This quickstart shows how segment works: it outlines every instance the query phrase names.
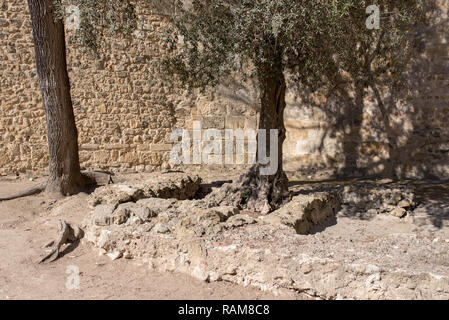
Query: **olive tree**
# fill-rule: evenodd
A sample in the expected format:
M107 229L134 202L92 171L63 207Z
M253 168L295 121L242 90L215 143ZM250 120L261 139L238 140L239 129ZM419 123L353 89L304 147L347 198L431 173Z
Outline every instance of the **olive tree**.
M382 27L383 18L379 29L366 27L366 8L373 3L357 0L200 0L183 1L177 0L171 19L171 26L166 37L171 54L163 62L164 70L174 81L187 88L204 88L217 86L224 78L235 73L256 79L260 96L260 110L259 129L279 131L276 143L279 167L274 175L260 175L260 162L255 165L233 185L227 185L217 201L232 201L257 212L268 213L289 199L288 180L282 166L282 146L287 134L284 124L284 112L286 105L287 76L297 86L311 91L334 82L343 72L349 72L357 78L368 70L373 62L379 63L377 75L390 72L389 64L400 66L391 55L391 50L385 50L375 40L382 36L382 44L392 41L391 46L395 46L401 38L392 36L404 33L411 29L422 9L421 0L403 1L388 0L372 2L391 15L386 26ZM270 136L266 135L257 137L265 139L266 151L270 150ZM368 51L373 55L368 60L364 54Z

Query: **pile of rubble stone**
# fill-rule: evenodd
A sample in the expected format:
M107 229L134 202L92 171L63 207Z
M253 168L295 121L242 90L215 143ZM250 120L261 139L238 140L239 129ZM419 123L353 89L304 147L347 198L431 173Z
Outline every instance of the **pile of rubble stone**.
M261 216L229 206L211 207L202 199L194 199L202 180L179 172L159 176L156 180L117 184L99 188L91 196L90 204L93 208L84 221L86 239L99 248L101 254L108 255L112 260L120 258L136 259L159 271L186 273L205 281L229 281L235 283L254 286L274 292L304 293L314 297L327 299L346 298L413 298L409 286L419 287L420 298L449 297L449 277L433 274L423 265L422 270L400 270L394 258L374 256L371 252L383 247L388 257L389 246L401 246L412 240L403 238L379 239L379 243L370 243L371 249L367 251L365 243L340 244L335 247L339 241L318 245L314 242L327 234L315 232L315 228L340 215L350 214L350 208L367 211L374 210L378 213L390 213L395 216L404 216L395 213L398 209L411 210L415 204L412 191L398 188L392 189L379 187L373 191L373 186L333 188L327 191L307 192L295 195L291 201L280 209L266 216ZM448 268L441 268L440 274L449 274ZM383 262L379 267L372 261ZM353 254L353 250L359 250L359 255Z
M366 183L358 183L344 186L342 193L343 214L344 213L350 214L356 211L362 212L368 214L390 214L396 217L401 218L412 212L417 205L415 201L414 193L412 188L404 185L398 185L394 186L386 184Z

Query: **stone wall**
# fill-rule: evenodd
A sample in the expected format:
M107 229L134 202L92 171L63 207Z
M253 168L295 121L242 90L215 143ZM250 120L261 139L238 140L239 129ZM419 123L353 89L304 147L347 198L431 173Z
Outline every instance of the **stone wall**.
M448 4L448 0L435 0L437 10L431 12L431 25L418 29L418 44L412 61L406 73L405 90L394 93L402 99L393 103L389 99L393 90L387 87L379 87L386 112L386 118L381 112L373 90L366 90L363 103L357 103L348 91L348 100L336 99L324 94L318 94L305 103L303 99L291 93L288 99L288 107L285 114L287 133L285 152L286 169L299 178L363 177L370 176L390 177L394 175L401 178L416 178L449 179L449 86Z
M150 62L156 57L164 54L164 49L159 40L158 35L164 23L164 17L150 14L149 9L137 8L138 18L138 28L130 39L111 40L103 49L99 59L95 59L75 45L73 36L68 30L67 41L67 56L73 103L79 135L80 159L82 167L90 169L100 169L140 171L150 171L168 167L169 152L172 148L170 135L174 128L192 129L193 120L201 120L204 128L214 128L235 127L242 123L255 128L256 114L244 105L227 103L221 97L185 95L179 92L173 94L159 82L151 78L153 72ZM18 0L1 0L0 5L0 73L1 77L0 100L0 174L29 171L38 172L45 171L48 163L45 116L36 77L31 27L26 2Z
M77 47L69 32L67 54L75 115L79 132L80 158L82 167L88 169L105 169L123 171L151 171L169 168L169 153L172 147L170 135L174 128L192 129L193 121L202 121L203 128L230 129L242 128L257 129L258 93L251 89L254 85L224 85L205 95L188 95L179 91L174 93L152 78L153 71L150 62L156 57L164 54L164 49L158 39L158 34L164 23L164 18L150 13L147 9L138 8L138 28L131 38L111 41L100 59L94 59ZM374 100L368 95L363 105L356 108L360 114L356 114L343 102L332 102L341 104L340 109L348 111L342 125L336 126L334 115L323 107L330 102L326 97L318 97L315 105L307 105L291 91L288 95L288 106L286 113L287 139L284 146L285 167L293 176L311 178L327 178L339 175L356 176L371 174L387 175L393 171L401 176L416 177L432 176L440 178L449 177L448 86L449 82L448 71L449 46L445 38L447 31L444 23L440 23L425 34L425 49L415 66L410 100L389 118L401 141L400 148L391 149L385 136ZM31 28L26 0L0 0L0 175L18 172L45 172L48 162L45 116L37 84ZM448 18L442 11L438 17L443 22ZM363 119L362 124L352 121L356 116Z

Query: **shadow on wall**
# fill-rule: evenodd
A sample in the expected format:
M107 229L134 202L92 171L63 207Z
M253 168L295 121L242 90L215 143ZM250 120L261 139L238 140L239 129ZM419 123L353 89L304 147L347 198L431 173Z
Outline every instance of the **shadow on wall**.
M376 78L371 72L365 72L363 76L350 74L334 80L331 88L312 94L298 90L291 84L287 100L286 119L287 138L284 144L284 166L292 180L306 179L311 180L364 178L421 179L449 179L449 46L447 42L447 8L432 11L431 24L417 29L413 35L413 57L400 80L389 77ZM192 120L202 120L205 128L212 127L222 129L256 129L259 109L258 87L255 79L243 84L240 80L230 78L212 93L212 98L198 99L190 104L197 110L191 112ZM190 110L186 110L185 115L189 117ZM366 64L364 57L359 60Z
M332 89L314 94L297 92L294 101L287 110L290 120L295 112L303 116L308 112L314 120L308 128L304 123L304 118L288 121L287 129L294 138L302 138L312 147L306 155L294 157L286 161L295 178L314 177L318 179L368 177L427 179L449 179L449 47L447 43L448 25L446 8L433 12L432 24L417 29L414 38L413 57L400 81L400 90L389 77L377 78L368 73L365 78L348 77L355 80L339 79Z

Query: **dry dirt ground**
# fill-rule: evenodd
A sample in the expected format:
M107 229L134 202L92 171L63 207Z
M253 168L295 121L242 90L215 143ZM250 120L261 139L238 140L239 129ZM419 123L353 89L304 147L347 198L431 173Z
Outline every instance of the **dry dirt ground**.
M44 195L39 195L0 203L0 299L163 299L282 299L254 288L234 285L225 282L208 284L185 275L175 274L164 274L152 271L137 262L123 259L112 261L107 257L97 255L98 250L93 250L89 244L80 244L76 248L68 247L61 258L50 264L37 264L36 262L45 251L42 246L56 236L55 222L61 217L70 223L79 224L87 211L87 194L80 194L76 196L61 200L70 202L69 210L62 212L50 212L56 202L48 200ZM0 196L8 195L44 180L40 178L30 182L28 177L0 177ZM68 290L66 286L67 276L67 266L76 265L80 271L80 290Z
M158 273L135 260L120 259L112 261L107 257L98 255L98 250L86 241L78 245L66 248L60 259L53 263L41 265L35 263L45 251L41 247L56 235L56 223L60 217L71 223L80 224L89 211L87 194L81 194L57 201L47 200L44 194L0 203L0 293L0 299L282 299L286 298L304 299L306 295L274 295L254 288L240 286L224 282L205 283L182 274ZM367 260L379 265L391 265L395 268L427 273L438 279L447 273L449 266L448 248L449 242L449 184L422 183L415 185L416 195L419 204L412 217L399 218L382 214L367 214L363 207L357 215L338 214L330 223L319 226L308 235L296 237L302 244L301 249L312 256L353 262L366 255ZM42 181L42 177L30 182L29 177L0 177L0 196L10 194ZM81 273L79 290L66 289L67 267L72 265L77 266ZM228 181L233 178L226 172L219 174L200 173L207 183ZM400 295L417 299L423 296L412 282L404 290L410 291ZM115 182L146 178L137 174L116 177ZM301 189L305 186L292 183L292 190ZM438 295L431 292L428 296L445 296L444 292ZM438 288L429 287L431 291L435 289L437 294Z

